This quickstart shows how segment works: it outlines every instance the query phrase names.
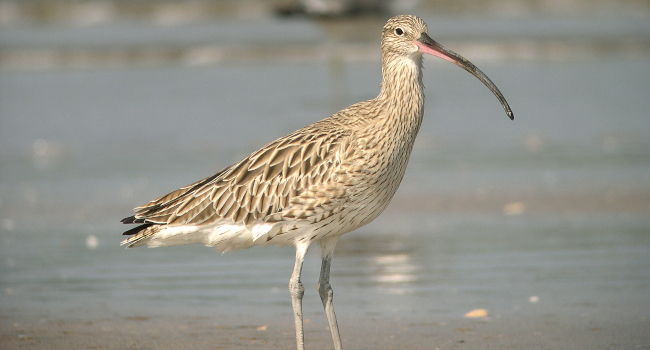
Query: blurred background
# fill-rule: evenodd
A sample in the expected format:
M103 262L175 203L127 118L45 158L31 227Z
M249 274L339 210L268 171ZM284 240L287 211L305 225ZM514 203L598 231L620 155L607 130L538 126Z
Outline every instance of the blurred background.
M379 32L387 16L402 13L418 14L428 23L430 36L473 61L495 81L511 104L517 119L510 123L492 94L462 69L429 57L425 59L426 114L406 176L392 204L377 221L341 239L331 276L344 343L360 349L500 348L650 349L650 91L650 1L644 0L486 0L328 1L0 0L0 341L8 348L188 349L193 348L263 349L293 346L290 302L286 287L293 261L292 248L259 248L223 255L201 247L126 250L118 246L125 227L118 222L135 206L221 169L275 138L327 116L352 103L377 95L380 81ZM305 264L307 342L327 348L330 342L315 285L320 261L315 248Z

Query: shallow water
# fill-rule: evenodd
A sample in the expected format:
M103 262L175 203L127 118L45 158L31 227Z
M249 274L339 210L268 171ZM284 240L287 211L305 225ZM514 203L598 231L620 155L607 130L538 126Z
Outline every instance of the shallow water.
M487 308L491 318L529 316L597 319L648 324L650 271L650 146L648 85L650 61L594 61L587 63L509 62L476 63L495 80L511 103L518 119L508 121L494 97L476 81L455 67L426 61L427 111L406 178L392 205L376 222L342 238L336 254L332 278L341 319L373 317L420 321L458 319L474 308ZM228 165L264 143L329 114L350 103L374 96L379 82L377 64L352 64L334 67L315 63L293 64L272 63L259 65L229 65L207 68L170 67L80 71L0 72L0 218L1 222L0 261L0 312L11 317L90 318L130 315L248 315L292 317L286 286L294 255L290 248L259 248L221 255L201 246L128 250L119 247L120 233L126 228L118 223L135 206ZM315 251L308 258L303 275L307 287L316 283L319 260ZM306 314L315 316L321 309L316 290L308 288L305 300Z

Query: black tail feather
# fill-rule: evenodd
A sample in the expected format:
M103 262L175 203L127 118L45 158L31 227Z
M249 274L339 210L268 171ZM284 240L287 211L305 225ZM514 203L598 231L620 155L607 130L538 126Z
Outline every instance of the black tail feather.
M127 217L121 220L122 223L127 224L140 223L144 223L145 221L144 219L140 218L141 219L136 219L135 216L129 216L131 217Z
M145 224L137 226L124 232L123 235L134 235L150 226L155 225L150 223L145 223ZM127 218L122 221L125 222L123 221L130 218Z

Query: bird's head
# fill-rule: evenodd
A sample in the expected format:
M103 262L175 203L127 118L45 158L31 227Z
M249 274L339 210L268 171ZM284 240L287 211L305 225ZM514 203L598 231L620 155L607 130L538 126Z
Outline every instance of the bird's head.
M410 58L414 60L419 60L423 54L432 55L441 58L462 68L476 77L487 87L492 91L502 105L507 115L510 119L514 119L514 115L505 98L493 82L477 67L468 60L456 53L444 47L430 37L427 33L427 25L421 18L411 15L399 15L389 19L385 25L382 32L382 41L381 45L383 53L386 57L399 58Z
M406 56L415 57L420 54L417 43L423 33L427 34L427 27L425 22L418 17L410 15L401 15L390 18L384 26L382 33L382 41L381 45L384 53L400 56Z

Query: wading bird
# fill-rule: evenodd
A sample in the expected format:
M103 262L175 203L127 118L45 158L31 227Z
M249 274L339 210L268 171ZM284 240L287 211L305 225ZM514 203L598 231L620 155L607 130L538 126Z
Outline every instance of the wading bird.
M382 79L379 95L373 99L357 103L326 118L269 143L239 162L213 175L172 192L134 209L135 214L122 220L126 224L141 224L123 233L128 236L122 243L128 247L148 246L155 247L197 243L212 247L224 252L260 245L283 245L295 247L295 262L289 282L289 287L294 315L297 349L304 350L302 303L304 291L300 276L304 257L310 245L316 241L322 249L322 264L318 288L336 350L342 349L333 303L333 292L329 282L331 260L337 240L343 234L354 230L372 221L386 208L401 182L423 117L424 99L421 68L423 54L434 55L459 66L475 76L495 94L510 119L514 118L507 101L492 81L468 60L445 48L428 36L426 25L419 17L402 15L389 19L383 28L381 41Z

